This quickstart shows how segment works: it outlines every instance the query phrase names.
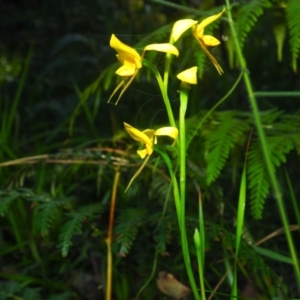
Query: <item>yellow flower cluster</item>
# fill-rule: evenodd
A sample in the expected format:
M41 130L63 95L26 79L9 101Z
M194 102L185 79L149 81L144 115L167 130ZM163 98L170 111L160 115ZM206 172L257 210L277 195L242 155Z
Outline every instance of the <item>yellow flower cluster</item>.
M113 92L108 101L109 102L116 93L122 88L116 103L117 104L121 97L132 82L139 71L142 67L143 59L146 51L152 50L172 54L178 56L180 51L173 45L181 36L184 32L191 28L194 36L202 49L215 66L220 75L223 73L223 70L211 53L207 50L206 46L216 46L221 42L214 37L209 35L204 35L204 31L205 27L220 17L223 13L225 9L223 9L220 13L209 17L200 22L190 19L185 19L177 21L173 26L170 38L170 43L149 44L145 47L141 55L133 48L123 43L113 34L112 35L110 41L110 45L118 53L116 56L121 63L121 67L117 69L116 74L124 78L123 79ZM176 142L178 137L178 129L175 127L163 127L156 130L148 129L141 131L126 123L124 123L125 131L135 140L139 142L143 145L143 149L137 151L138 154L142 159L147 158L131 180L126 190L127 190L133 181L141 171L154 151L154 145L157 144L157 136L167 136L173 139L173 146ZM197 84L197 67L192 67L178 74L177 77L184 85Z
M151 50L168 53L178 56L180 51L173 45L181 36L184 32L191 28L192 28L193 34L202 49L215 66L220 76L223 72L221 67L211 53L207 50L207 46L217 46L221 41L210 35L204 35L204 28L217 19L225 12L225 7L220 13L209 17L200 22L190 19L185 19L177 21L173 26L170 38L170 43L160 43L147 45L143 50L142 56L133 48L123 43L113 34L112 35L110 41L110 46L117 51L117 59L123 64L116 72L116 74L124 78L118 86L114 90L108 101L109 102L119 89L123 86L116 103L117 104L121 97L132 82L142 65L142 61L145 51L149 51ZM178 78L183 81L185 81L183 72ZM194 79L192 84L196 83Z

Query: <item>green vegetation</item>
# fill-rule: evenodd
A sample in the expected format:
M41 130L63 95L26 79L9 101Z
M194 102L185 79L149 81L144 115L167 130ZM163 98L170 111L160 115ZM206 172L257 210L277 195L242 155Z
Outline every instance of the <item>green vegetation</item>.
M266 0L236 1L230 0L178 1L153 0L147 3L143 1L64 1L58 4L47 0L41 2L1 3L0 81L0 299L88 299L124 300L133 299L177 299L187 294L186 299L300 299L300 207L299 203L300 109L300 78L298 74L300 43L300 0ZM141 55L147 44L168 43L175 22L181 19L201 20L220 13L224 7L226 11L204 29L204 35L212 35L221 41L220 45L206 49L202 36L197 40L190 26L174 44L179 51L179 57L161 50L146 52L140 68L116 105L120 90L106 103L121 80L114 72L123 65L115 58L116 51L108 45L112 34ZM197 83L189 86L179 81L176 74L197 65ZM154 128L144 161L136 152L141 141L148 142L140 131ZM161 136L158 130L169 126L178 127L178 140L173 131ZM131 138L134 134L123 126L124 121L139 131L139 139Z

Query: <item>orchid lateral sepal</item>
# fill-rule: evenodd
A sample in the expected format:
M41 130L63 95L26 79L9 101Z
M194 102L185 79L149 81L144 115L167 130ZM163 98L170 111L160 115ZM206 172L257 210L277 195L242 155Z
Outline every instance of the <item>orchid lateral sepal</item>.
M151 156L147 156L144 160L142 164L130 180L124 192L125 194L133 182L141 172L146 165L150 157Z
M170 40L171 43L175 43L181 36L183 33L198 23L199 22L192 19L183 19L174 23L171 33Z
M220 75L225 72L223 70L217 61L214 57L208 50L206 47L216 46L221 43L220 42L219 40L214 37L210 35L204 35L204 28L208 25L216 20L221 17L225 10L225 7L221 12L217 14L204 19L204 20L197 25L194 26L193 33L194 36L198 42L201 48L214 65Z

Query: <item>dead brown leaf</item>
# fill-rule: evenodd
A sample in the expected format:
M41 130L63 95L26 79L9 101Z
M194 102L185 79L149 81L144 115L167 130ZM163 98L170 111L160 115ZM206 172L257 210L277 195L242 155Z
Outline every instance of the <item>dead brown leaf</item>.
M191 291L188 287L184 285L180 282L171 274L164 271L162 271L158 273L157 285L161 292L178 300L188 295Z

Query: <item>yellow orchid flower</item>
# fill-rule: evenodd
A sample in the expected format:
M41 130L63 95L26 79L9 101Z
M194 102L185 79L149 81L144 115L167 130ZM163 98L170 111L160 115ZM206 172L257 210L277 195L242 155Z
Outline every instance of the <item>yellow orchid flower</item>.
M171 43L175 43L186 30L187 30L198 23L199 22L192 19L183 19L174 23L171 33L170 40Z
M134 49L127 45L122 43L113 33L110 40L110 47L116 50L118 54L116 55L118 60L123 64L116 72L116 74L125 78L121 82L115 89L109 99L108 101L109 103L111 99L121 87L125 84L116 102L116 105L121 97L129 86L137 74L139 70L142 66L142 61L145 51L153 50L163 52L174 54L178 57L179 53L176 47L168 43L156 44L151 44L145 47L142 56Z
M198 68L196 66L191 68L190 68L182 72L177 75L177 78L183 82L190 84L197 84L197 72Z
M176 143L178 136L178 129L174 127L163 127L156 130L148 129L141 131L124 122L125 129L130 136L135 140L142 143L145 148L141 150L137 150L138 155L143 159L145 158L143 163L131 179L125 191L126 192L134 180L139 174L142 170L146 164L154 150L154 145L157 144L157 136L167 136L171 137L174 141L172 146Z
M224 7L223 10L218 14L209 17L205 19L200 23L194 27L194 29L193 34L202 49L215 66L217 70L220 75L224 72L220 65L219 65L217 61L212 54L208 51L206 47L209 46L215 46L221 43L220 42L220 41L214 37L209 35L204 35L204 28L211 23L218 19L224 13L225 9Z
M157 136L167 136L171 137L174 141L173 146L176 142L178 137L178 129L174 127L163 127L156 130L151 129L147 129L143 131L141 131L130 125L124 122L124 125L125 129L128 133L133 139L142 143L145 148L141 150L137 150L138 155L142 158L145 158L146 155L150 156L153 152L154 148L154 145L157 144Z

